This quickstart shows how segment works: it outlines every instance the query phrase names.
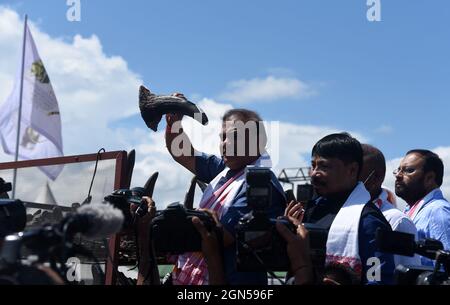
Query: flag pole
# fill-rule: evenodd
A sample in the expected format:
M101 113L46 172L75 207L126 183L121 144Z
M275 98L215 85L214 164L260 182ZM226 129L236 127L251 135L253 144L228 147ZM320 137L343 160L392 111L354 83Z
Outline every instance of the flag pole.
M20 84L20 91L19 104L18 117L17 134L16 143L15 158L15 162L19 161L18 160L19 152L20 128L21 123L22 105L23 94L24 72L25 59L26 41L26 35L27 27L28 15L25 15L24 28L23 40L22 57L21 73ZM17 168L14 168L13 181L12 198L15 199L17 175Z

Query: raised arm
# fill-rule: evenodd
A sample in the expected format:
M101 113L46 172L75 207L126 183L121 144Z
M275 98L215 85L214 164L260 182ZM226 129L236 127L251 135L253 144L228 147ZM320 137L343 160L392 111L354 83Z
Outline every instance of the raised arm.
M166 120L167 124L165 136L166 146L173 159L177 162L183 166L195 175L196 174L195 165L195 155L199 153L195 151L190 140L187 135L182 129L181 122L182 116L175 114L166 114ZM174 94L177 96L183 97L183 94Z

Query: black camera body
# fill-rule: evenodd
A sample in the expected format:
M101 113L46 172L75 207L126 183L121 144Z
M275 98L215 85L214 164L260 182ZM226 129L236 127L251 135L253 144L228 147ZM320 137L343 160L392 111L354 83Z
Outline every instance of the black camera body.
M269 168L248 166L246 169L246 189L247 205L254 211L263 213L271 206L272 192L271 177L272 173Z
M144 188L137 187L130 189L120 189L116 190L111 194L105 197L104 200L110 203L115 207L121 210L125 218L124 223L124 228L126 229L132 226L134 217L131 212L130 207L132 204L140 206L144 192ZM135 212L141 217L147 213L147 208L143 209L139 209Z
M280 236L275 226L277 220L268 218L263 215L256 213L251 213L241 218L236 228L237 264L237 270L240 272L266 272L267 270L276 271L288 271L290 264L287 252L286 243L282 236ZM291 232L295 233L296 227L290 222L286 220L280 220Z
M400 265L395 269L394 276L394 282L398 285L450 285L450 280L446 272L440 271L435 272L433 267L419 266L406 266Z
M416 242L414 235L405 233L378 229L376 233L376 240L377 246L380 251L399 255L412 256L416 254L435 260L435 267L417 266L398 266L395 271L395 282L400 285L450 285L450 251L444 251L442 243L438 240L426 239Z
M0 199L0 237L2 237L14 233L20 232L24 230L26 226L27 218L26 213L26 209L24 205L20 200Z
M253 210L240 219L236 229L237 263L237 270L243 272L268 271L289 271L290 263L287 252L287 244L283 237L279 235L275 225L277 221L281 221L292 233L296 234L296 227L286 218L278 219L271 219L267 216L266 211L271 205L272 192L271 171L267 168L247 167L246 182L247 204ZM306 223L305 228L309 231L311 256L314 266L321 266L325 263L326 242L328 234L328 230L315 225ZM302 201L309 201L314 195L311 185L306 185L303 189L302 196L299 196Z
M268 217L265 211L271 206L272 192L272 184L271 179L272 173L269 168L257 167L250 166L246 168L246 186L247 204L253 211L243 216L236 227L237 270L241 272L246 272L265 271L269 269L273 271L286 271L289 267L289 261L286 249L286 242L279 234L275 226L276 220ZM283 222L293 233L296 229L295 226L285 219Z
M201 237L192 222L192 217L198 217L203 223L208 231L214 230L216 227L214 220L208 213L202 211L187 209L182 205L178 203L172 203L164 210L158 211L156 216L152 221L151 230L151 234L155 249L158 254L180 254L188 252L196 252L201 251Z

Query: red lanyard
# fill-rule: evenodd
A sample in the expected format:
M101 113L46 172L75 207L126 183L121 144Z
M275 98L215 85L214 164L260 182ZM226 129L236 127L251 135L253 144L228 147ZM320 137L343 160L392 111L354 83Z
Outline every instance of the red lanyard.
M229 185L242 175L244 172L244 170L242 170L239 172L231 178L225 183L216 191L213 193L211 197L206 200L206 203L202 205L202 208L210 208L211 203L212 204L219 198ZM229 193L225 194L228 195L228 194Z
M381 208L381 207L383 203L383 202L380 198L376 200L375 203L378 207L380 210Z
M408 217L412 219L412 215L413 216L415 211L419 205L419 203L422 201L420 200L416 202L407 213Z

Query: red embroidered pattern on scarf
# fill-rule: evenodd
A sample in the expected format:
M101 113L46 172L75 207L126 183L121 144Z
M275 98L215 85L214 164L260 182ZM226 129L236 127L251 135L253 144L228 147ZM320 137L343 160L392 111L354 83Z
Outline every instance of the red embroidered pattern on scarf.
M352 270L359 276L361 276L362 270L362 264L360 260L360 259L353 257L348 257L336 255L333 255L327 254L327 264L330 265L342 265Z

